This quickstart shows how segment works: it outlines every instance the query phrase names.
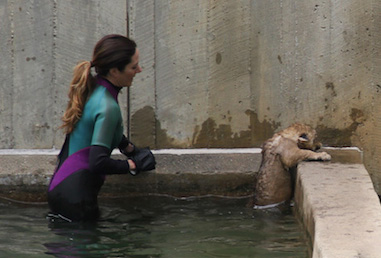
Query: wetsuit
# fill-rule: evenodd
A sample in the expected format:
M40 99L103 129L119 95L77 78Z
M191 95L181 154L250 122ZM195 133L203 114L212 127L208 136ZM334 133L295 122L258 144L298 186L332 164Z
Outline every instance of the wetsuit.
M55 172L51 180L48 191L48 201L50 208L53 213L75 221L96 219L99 215L99 210L97 202L97 197L100 189L105 179L105 174L123 174L129 172L129 166L127 160L114 160L110 158L111 153L114 148L123 145L124 148L129 143L123 135L123 123L120 109L117 98L120 88L114 86L108 81L98 76L97 81L97 85L86 103L81 117L75 126L73 132L67 135L65 142L58 157L58 164Z

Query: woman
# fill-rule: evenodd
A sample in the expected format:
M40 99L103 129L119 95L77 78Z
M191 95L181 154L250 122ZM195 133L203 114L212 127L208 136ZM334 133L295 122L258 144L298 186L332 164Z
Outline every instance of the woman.
M93 52L93 58L91 62L87 61L80 62L74 69L74 73L69 91L69 100L67 108L62 119L63 123L62 127L66 134L66 139L58 158L58 164L49 186L48 195L48 203L53 214L70 221L93 220L99 218L99 210L97 200L98 193L104 181L106 174L123 174L130 173L134 175L139 172L155 169L155 160L149 148L139 149L129 142L123 134L123 123L120 108L118 104L118 93L122 88L131 86L134 76L142 71L139 65L139 52L134 41L120 35L106 35L96 45ZM115 160L110 158L112 150L117 147L127 156L128 160ZM97 75L93 77L91 72L93 66Z

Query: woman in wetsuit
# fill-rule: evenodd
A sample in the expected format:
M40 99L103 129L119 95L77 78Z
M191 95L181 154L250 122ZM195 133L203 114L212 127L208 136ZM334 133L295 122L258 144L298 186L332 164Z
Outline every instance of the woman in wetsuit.
M62 127L66 134L66 139L58 158L58 165L49 185L48 194L48 203L53 214L71 221L93 220L99 218L99 210L97 200L98 193L105 179L105 175L112 174L125 174L130 173L134 175L139 172L155 169L155 160L149 148L136 148L123 134L123 123L120 108L118 102L118 93L122 88L131 86L134 76L142 71L139 65L139 52L134 41L121 35L107 35L100 40L94 48L92 61L82 61L75 68L69 91L69 100L67 108L62 119L63 123ZM112 150L118 147L128 160L115 160L110 158ZM93 66L97 75L95 77L90 73Z

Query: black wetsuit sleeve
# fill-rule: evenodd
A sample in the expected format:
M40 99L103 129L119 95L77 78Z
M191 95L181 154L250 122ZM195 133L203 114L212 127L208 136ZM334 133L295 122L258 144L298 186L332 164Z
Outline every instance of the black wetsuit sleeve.
M130 158L136 154L136 147L133 143L129 141L125 135L123 135L122 139L118 147L121 153ZM127 151L126 149L128 145L134 146L133 147L132 151L128 152Z
M115 160L111 158L109 154L110 150L106 147L94 145L90 147L89 160L89 167L90 171L94 173L105 174L125 174L130 171L128 161L126 160Z
M124 134L122 137L122 139L118 147L118 148L122 150L126 148L130 142Z

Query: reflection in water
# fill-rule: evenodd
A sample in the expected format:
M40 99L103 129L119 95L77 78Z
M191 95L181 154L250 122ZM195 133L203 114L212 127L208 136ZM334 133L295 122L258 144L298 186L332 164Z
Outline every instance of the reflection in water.
M100 205L102 212L102 219L95 223L69 223L61 221L50 222L43 217L47 210L47 206L22 206L11 204L0 205L0 257L63 257L67 258L88 257L135 257L140 258L149 257L264 257L308 257L306 242L304 236L295 220L291 209L258 211L246 207L247 199L209 198L195 198L179 199L164 197L154 197L150 196L118 199L100 199ZM9 235L23 237L22 241L7 241L7 235L7 231Z
M139 214L135 212L126 216L121 215L122 210L116 212L105 208L108 214L102 219L97 222L88 222L84 223L76 222L69 223L63 220L51 220L49 224L49 228L55 235L60 236L60 240L55 242L49 242L44 244L48 251L45 253L57 257L73 258L86 257L92 258L111 257L125 257L117 255L130 255L127 257L160 257L160 255L153 253L146 253L146 251L152 249L149 244L149 238L144 236L149 236L150 232L143 226L136 226L142 224L150 224L150 218ZM144 255L134 254L138 250L146 250ZM134 238L134 234L139 234L141 238ZM123 222L117 218L122 217Z
M109 255L105 254L103 255L101 246L99 246L101 232L97 228L97 224L72 223L62 222L64 221L58 222L56 221L49 224L49 229L53 232L58 236L60 236L59 241L46 243L43 245L49 250L45 253L59 257L86 257L83 255L88 255L88 257L94 256L93 252L96 251L96 257L106 257ZM91 251L90 253L86 253L87 251Z

